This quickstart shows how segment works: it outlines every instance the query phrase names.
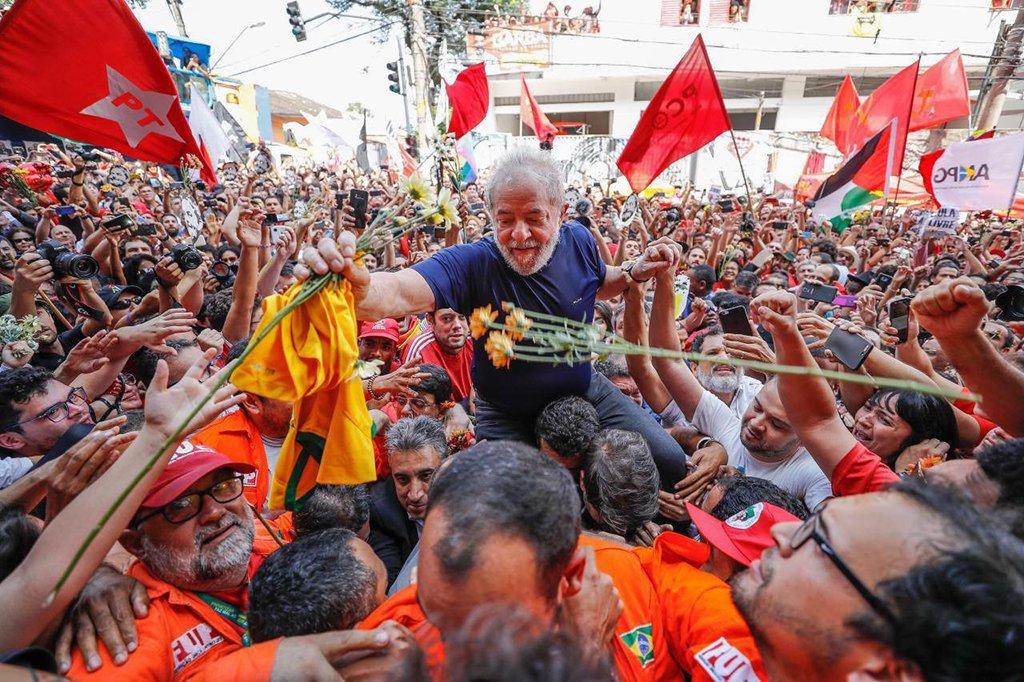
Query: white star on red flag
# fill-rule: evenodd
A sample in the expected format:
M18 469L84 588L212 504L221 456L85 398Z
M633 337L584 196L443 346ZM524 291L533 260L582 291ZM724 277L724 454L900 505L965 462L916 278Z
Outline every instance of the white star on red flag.
M136 147L148 135L152 133L163 135L180 142L185 142L167 119L167 114L177 97L166 93L142 90L108 64L107 69L109 94L81 111L81 113L107 119L118 123L130 147Z

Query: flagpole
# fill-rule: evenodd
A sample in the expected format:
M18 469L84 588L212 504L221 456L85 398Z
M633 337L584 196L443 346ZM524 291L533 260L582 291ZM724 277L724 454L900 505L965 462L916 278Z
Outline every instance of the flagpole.
M753 204L750 189L742 162L742 156L740 152L734 131L730 125L729 131L732 139L745 189L748 202L747 209L753 216Z
M1024 168L1024 153L1021 156L1021 161L1018 167L1018 172L1016 176L1014 186L1010 198L1005 221L1009 222L1013 207L1016 197L1017 189L1019 185L1020 176Z

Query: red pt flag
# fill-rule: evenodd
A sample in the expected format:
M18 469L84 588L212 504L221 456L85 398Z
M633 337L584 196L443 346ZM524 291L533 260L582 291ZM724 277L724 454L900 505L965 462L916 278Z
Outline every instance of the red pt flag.
M888 79L866 99L862 103L855 114L848 136L848 155L861 148L870 139L895 119L897 123L895 146L895 154L893 167L898 175L901 170L912 109L919 65L919 60Z
M931 67L918 77L910 126L910 132L937 126L949 121L968 116L970 112L967 78L959 49L956 49Z
M480 63L463 70L451 85L444 83L451 107L451 118L447 132L454 133L457 139L469 132L483 120L489 108L489 87L484 64Z
M848 134L854 115L860 106L859 96L851 77L847 74L832 104L821 129L820 135L832 141L844 155L849 151Z
M551 141L558 133L558 128L550 122L546 115L540 109L535 99L530 92L526 83L525 78L521 77L520 117L523 123L533 130L537 138L542 141Z
M135 158L177 165L186 153L203 158L179 103L177 89L154 46L124 0L92 0L87 7L75 0L18 0L0 23L0 115L45 132L89 144L114 149ZM55 39L54 30L59 27L60 37Z
M698 35L692 46L654 96L619 158L617 163L633 190L639 192L649 186L654 179L672 163L698 150L732 127L702 37Z

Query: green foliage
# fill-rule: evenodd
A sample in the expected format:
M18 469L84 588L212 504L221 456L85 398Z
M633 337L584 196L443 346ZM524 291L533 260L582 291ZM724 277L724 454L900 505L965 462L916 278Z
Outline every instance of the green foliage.
M526 3L521 0L423 0L428 68L433 86L439 85L438 62L442 41L446 39L449 55L458 58L466 56L466 35L468 31L481 28L487 16L495 13L495 6L502 14L518 14L522 12ZM402 21L403 27L409 26L409 10L407 0L327 0L330 5L340 11L348 11L354 8L365 8L382 18ZM383 30L378 38L382 42L389 38L389 31ZM408 45L408 32L402 27L404 38Z

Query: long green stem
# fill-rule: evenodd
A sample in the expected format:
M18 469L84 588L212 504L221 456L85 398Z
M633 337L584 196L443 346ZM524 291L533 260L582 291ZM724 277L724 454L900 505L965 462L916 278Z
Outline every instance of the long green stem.
M554 316L524 311L531 322L531 328L524 333L524 338L537 345L513 345L514 359L552 364L563 362L575 363L590 354L601 356L615 354L673 358L695 362L707 361L716 364L747 368L769 373L810 376L843 382L904 390L939 396L951 400L965 399L977 402L979 398L973 394L965 395L959 392L913 381L882 377L873 377L799 365L786 365L750 360L648 347L630 343L614 337L607 343L594 343L586 336L589 326L567 320L571 329L534 322L533 317L560 319ZM487 321L487 328L506 332L522 330L510 325ZM559 333L568 333L570 337L552 338L542 331L536 331L541 327L556 327L552 331ZM549 351L550 355L544 355L543 350Z

